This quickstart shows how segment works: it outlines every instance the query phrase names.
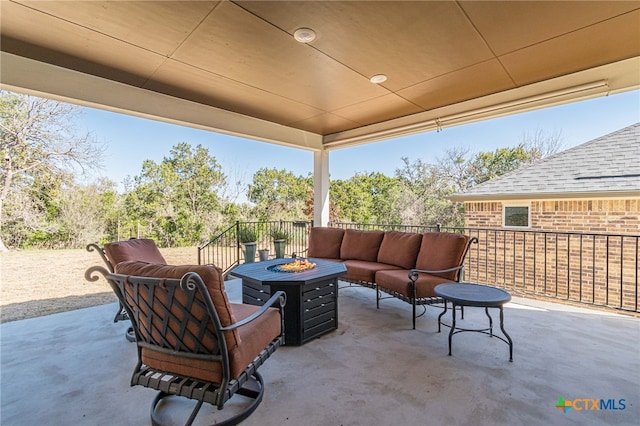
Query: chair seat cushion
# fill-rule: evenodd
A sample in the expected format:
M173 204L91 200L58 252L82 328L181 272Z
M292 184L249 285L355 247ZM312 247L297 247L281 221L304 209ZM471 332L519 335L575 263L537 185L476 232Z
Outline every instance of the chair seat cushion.
M358 260L347 260L343 262L347 269L347 273L341 277L341 279L366 282L371 283L375 282L375 276L377 271L382 270L402 269L397 266L374 262Z
M409 270L385 270L376 272L375 279L376 284L381 288L393 291L409 298L413 298L413 293L411 285L411 281L408 276ZM436 297L434 291L435 286L443 283L452 282L449 279L428 274L420 273L416 283L416 294L418 299L423 298Z
M281 333L281 320L279 310L275 308L269 308L266 312L255 320L243 326L238 329L241 342L229 352L231 379L237 379L251 362ZM179 375L198 378L216 383L220 383L222 379L222 370L219 362L200 360L162 353L151 349L142 348L142 360L145 365L155 369ZM230 304L234 317L240 321L261 308L257 306L240 304Z

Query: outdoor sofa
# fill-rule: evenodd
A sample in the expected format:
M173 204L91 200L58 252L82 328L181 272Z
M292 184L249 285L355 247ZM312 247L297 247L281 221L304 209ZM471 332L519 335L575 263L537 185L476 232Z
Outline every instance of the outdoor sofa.
M368 231L327 227L312 227L310 231L308 249L305 254L307 257L343 262L348 271L340 280L376 289L376 305L379 309L382 292L411 304L413 309L413 327L415 330L416 305L428 305L442 301L435 296L434 289L438 284L462 281L464 274L464 260L472 242L477 242L476 238L461 234L445 232L414 233L394 231Z

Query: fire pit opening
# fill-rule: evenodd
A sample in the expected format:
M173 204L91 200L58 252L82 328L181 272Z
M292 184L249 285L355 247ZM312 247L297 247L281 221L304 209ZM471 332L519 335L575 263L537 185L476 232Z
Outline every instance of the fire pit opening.
M298 259L292 262L276 265L269 266L267 269L271 271L278 272L300 272L312 269L317 265L315 263L311 262L307 259Z

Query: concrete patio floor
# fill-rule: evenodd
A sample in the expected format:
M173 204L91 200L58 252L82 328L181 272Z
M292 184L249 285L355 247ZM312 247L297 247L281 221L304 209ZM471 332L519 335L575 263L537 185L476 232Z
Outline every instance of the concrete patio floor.
M516 299L505 307L505 328L514 341L514 363L508 362L508 345L479 333L460 333L453 337L453 356L447 356L447 332L437 333L437 308L430 307L418 322L416 331L411 329L410 306L393 298L382 302L380 311L375 309L375 292L366 288L350 287L339 290L339 329L301 347L281 347L260 369L267 387L263 402L244 425L539 425L588 424L637 425L640 417L640 319L553 303ZM128 385L136 360L136 346L123 338L127 323L111 323L117 305L111 304L1 325L1 425L150 425L149 410L155 391ZM469 327L487 324L482 309L467 308L464 323ZM609 409L591 410L592 405L576 399L605 400ZM231 300L239 301L239 281L226 284ZM211 423L215 410L202 410L195 423ZM555 407L561 397L578 405L565 413Z

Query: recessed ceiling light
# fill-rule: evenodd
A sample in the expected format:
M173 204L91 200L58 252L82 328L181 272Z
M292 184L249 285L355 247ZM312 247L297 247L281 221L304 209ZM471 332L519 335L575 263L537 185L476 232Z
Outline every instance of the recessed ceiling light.
M379 84L384 82L387 80L387 76L383 74L376 74L378 75L373 75L370 79L371 82L377 84Z
M306 28L298 28L294 33L294 37L298 42L305 43L309 43L316 39L316 34L312 29Z

